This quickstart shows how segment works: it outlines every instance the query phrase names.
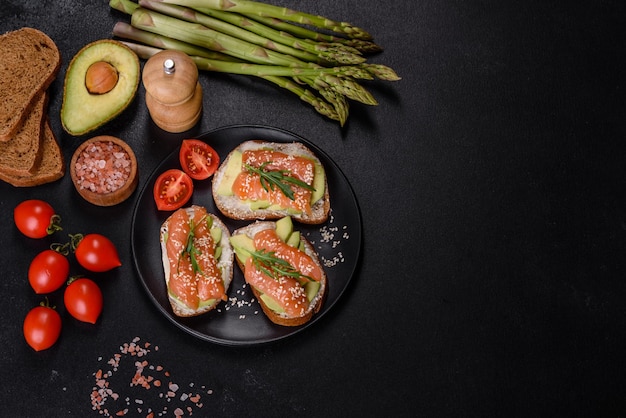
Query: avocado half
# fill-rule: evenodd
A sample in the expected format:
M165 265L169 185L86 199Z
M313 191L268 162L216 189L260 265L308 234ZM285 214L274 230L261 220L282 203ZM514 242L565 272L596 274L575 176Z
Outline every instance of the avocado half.
M119 41L103 39L91 43L83 47L73 58L69 64L65 77L61 117L62 126L69 134L77 136L93 131L118 115L132 102L138 87L140 76L140 66L138 57L135 52ZM110 91L103 93L91 93L86 86L86 76L90 67L96 62L105 62L115 69L117 76L117 81Z

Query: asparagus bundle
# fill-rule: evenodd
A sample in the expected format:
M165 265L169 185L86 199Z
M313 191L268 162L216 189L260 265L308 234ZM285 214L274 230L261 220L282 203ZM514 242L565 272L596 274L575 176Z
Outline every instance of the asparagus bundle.
M400 79L392 69L384 65L367 63L364 54L380 51L367 32L350 24L259 2L244 0L141 0L137 3L127 0L109 0L110 7L130 15L130 23L118 22L113 29L113 34L120 38L144 60L164 49L175 49L187 53L201 70L256 76L295 94L321 114L339 122L343 126L348 118L348 99L375 106L377 100L357 81L378 79L392 81Z

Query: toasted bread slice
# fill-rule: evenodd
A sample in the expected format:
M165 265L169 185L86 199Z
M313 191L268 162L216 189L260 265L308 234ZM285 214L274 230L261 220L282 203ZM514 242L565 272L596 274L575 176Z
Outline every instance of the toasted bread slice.
M64 156L61 149L48 121L44 123L42 150L42 158L37 168L32 174L21 176L10 175L0 170L0 180L4 181L11 184L16 187L31 187L53 182L62 178L65 173L65 163Z
M35 104L35 97L48 88L58 73L61 62L60 53L55 43L45 34L37 29L29 28L24 28L0 35L0 96L0 141L8 141L13 137L28 115Z
M209 301L200 301L200 305L197 309L193 309L172 294L170 290L170 282L172 275L167 247L167 240L172 238L173 234L170 230L173 213L162 225L160 231L160 239L165 280L168 291L168 298L174 314L180 317L191 317L203 314L216 308L223 299L213 299ZM234 252L230 243L230 234L228 229L224 223L215 215L207 212L207 216L212 217L212 226L221 229L221 237L218 244L221 248L221 253L217 261L217 266L220 271L225 293L227 292L233 277ZM193 215L196 210L207 210L204 208L195 205L178 210L186 211L191 219ZM196 254L197 258L202 257L202 254Z
M265 141L251 140L242 143L229 153L213 176L212 185L212 192L215 203L220 212L230 218L238 220L276 220L288 215L299 222L307 224L319 224L325 222L328 218L330 210L330 203L327 180L321 161L309 148L300 142L282 143L269 142ZM321 198L312 204L310 213L296 213L288 209L270 206L265 208L257 208L241 200L224 187L232 173L226 173L236 151L242 153L247 150L258 150L260 149L270 149L290 155L307 157L312 160L321 168L322 184Z
M43 130L46 119L45 115L47 106L47 96L46 92L41 92L35 99L35 105L15 135L8 141L0 142L0 170L5 173L17 176L26 176L36 171L39 165L42 156Z
M304 236L299 235L299 248L304 251L319 268L322 274L317 291L310 301L308 306L301 315L295 316L290 316L284 312L278 312L268 305L260 290L251 285L252 291L268 319L277 325L288 326L298 326L307 323L322 307L328 291L327 277L318 255L313 246ZM236 241L236 235L245 235L251 239L253 239L257 232L267 229L276 229L276 222L270 221L258 221L233 231L232 236ZM245 275L246 269L241 257L236 256L235 259L239 267ZM241 250L234 246L236 252Z

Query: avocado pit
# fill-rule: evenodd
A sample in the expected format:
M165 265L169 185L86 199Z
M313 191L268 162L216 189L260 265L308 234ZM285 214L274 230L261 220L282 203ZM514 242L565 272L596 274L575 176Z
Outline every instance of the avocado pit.
M105 61L96 61L88 67L85 77L85 86L90 94L104 94L109 92L116 86L119 79L119 75L117 69L109 63Z

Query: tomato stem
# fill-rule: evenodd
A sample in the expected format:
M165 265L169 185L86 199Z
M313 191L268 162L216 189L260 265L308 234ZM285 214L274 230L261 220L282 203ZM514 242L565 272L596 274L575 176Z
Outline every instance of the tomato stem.
M78 275L74 275L76 276L72 276L68 279L66 284L69 286L71 283L81 278L83 278L86 276Z
M53 243L50 245L50 249L59 253L65 256L69 255L69 247L70 243L60 244L62 243Z
M73 253L75 252L78 246L84 237L84 235L80 233L76 234L68 234L70 241L64 244L58 243L54 243L50 245L51 249L58 252L63 255L68 256L70 251Z
M56 309L56 306L51 306L48 298L46 295L45 300L41 301L39 305L43 307L47 307L52 309Z
M84 237L84 235L80 233L76 234L69 234L70 240L70 247L73 253L74 252L75 252L78 247L78 246Z
M61 225L61 216L57 214L53 214L50 219L50 223L47 228L46 230L48 234L49 235L50 235L54 233L63 229Z

